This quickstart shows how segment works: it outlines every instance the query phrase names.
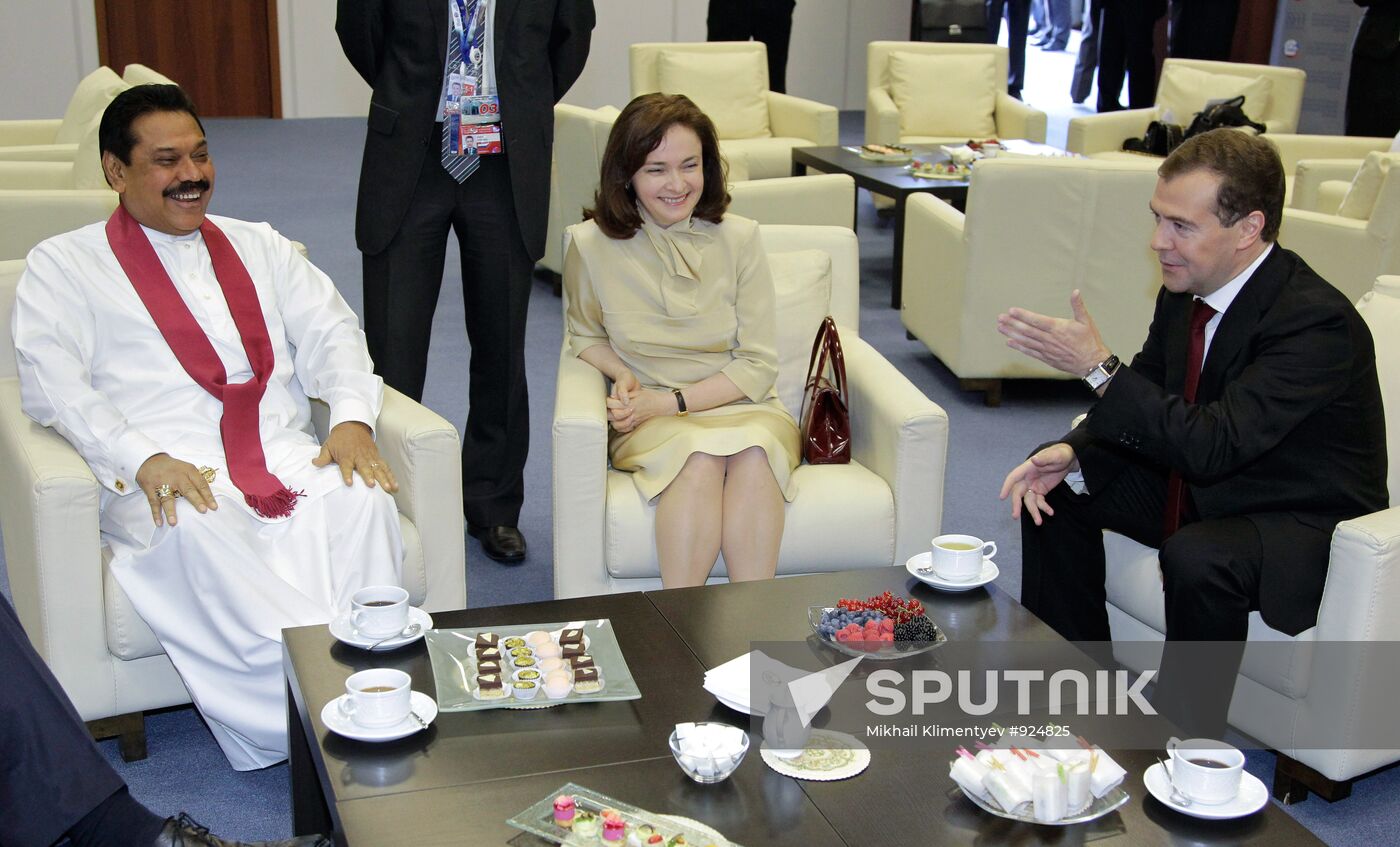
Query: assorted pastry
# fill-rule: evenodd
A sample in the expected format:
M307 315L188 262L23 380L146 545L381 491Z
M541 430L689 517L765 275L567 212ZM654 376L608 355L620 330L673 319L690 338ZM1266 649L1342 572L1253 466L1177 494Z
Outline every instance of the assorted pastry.
M561 630L557 635L541 630L534 630L522 636L501 637L491 631L475 634L469 659L470 691L478 701L509 700L532 702L542 693L545 700L561 700L572 694L589 695L604 691L606 682L593 657L586 652L588 642L581 628Z
M950 766L950 776L964 791L1011 815L1044 823L1053 823L1084 812L1095 799L1103 797L1123 782L1126 772L1106 752L1079 737L1080 747L1065 749L1019 747L1011 744L994 747L979 743L976 754L961 746Z
M693 844L697 847L715 847L711 844L696 844L679 833L667 833L653 825L613 808L605 808L592 811L582 808L579 798L568 794L561 794L553 800L553 822L556 827L570 832L560 834L560 841L570 845L582 845L596 843L621 847L687 847Z
M896 162L908 161L912 156L913 150L909 147L897 145L871 144L865 144L858 148L859 154L862 158L879 161Z

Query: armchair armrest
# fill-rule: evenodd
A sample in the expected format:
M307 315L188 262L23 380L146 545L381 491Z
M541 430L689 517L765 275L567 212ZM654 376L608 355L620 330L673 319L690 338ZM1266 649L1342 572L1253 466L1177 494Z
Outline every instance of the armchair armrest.
M25 119L0 121L0 146L7 147L54 144L63 119Z
M843 345L849 384L853 458L885 480L893 491L895 508L895 563L903 562L928 546L929 539L938 534L942 518L948 432L948 414L926 396L864 340L848 332Z
M554 597L563 598L595 593L598 577L606 568L604 557L608 427L605 408L606 380L600 372L571 353L566 343L560 356L552 433L554 565Z
M78 146L75 142L66 144L42 144L0 147L0 160L9 161L48 161L71 162L76 157Z
M1336 214L1350 189L1352 182L1345 180L1326 180L1318 188L1315 210L1325 214Z
M6 221L6 226L0 228L0 260L21 259L42 240L108 218L117 205L117 195L112 190L0 190L0 221Z
M899 111L888 92L883 88L870 88L867 92L867 109L865 115L865 142L869 144L897 144L901 134L901 128Z
M1045 142L1047 131L1047 113L1034 109L1003 91L998 89L994 115L999 138L1014 139L1024 139L1041 143Z
M394 495L397 507L418 529L424 555L426 593L422 607L429 612L464 608L466 604L465 530L463 513L460 440L456 428L441 416L387 385L375 432L377 447L396 475L400 488Z
M1349 183L1353 180L1363 163L1363 159L1332 159L1310 158L1299 161L1296 166L1293 186L1291 207L1302 210L1335 212L1320 208L1320 191L1322 182L1344 180Z
M11 161L0 160L0 189L47 190L70 190L75 188L74 166L73 162Z
M804 138L819 146L830 146L838 144L838 111L835 107L781 93L766 91L769 111L770 126L775 136Z
M1127 110L1074 118L1069 121L1066 148L1069 152L1087 155L1095 153L1120 150L1123 140L1132 137L1141 138L1145 133L1149 123L1157 117L1156 108L1145 109Z
M1400 641L1400 619L1391 612L1400 601L1400 507L1394 507L1340 523L1333 534L1328 576L1320 606L1315 641Z
M103 608L103 575L99 529L99 485L85 461L61 435L32 421L21 411L18 379L0 380L0 471L6 481L7 496L0 497L0 520L4 528L4 548L14 606L35 647L63 683L80 689L102 684L98 680L84 680L75 668L90 668L95 658L105 658L108 652L103 616L92 612Z
M802 177L785 177L737 182L730 186L732 201L730 210L737 214L768 224L824 225L841 226L849 229L854 227L855 187L853 179L846 174L815 174Z
M967 250L965 235L966 217L950 205L930 195L916 194L908 198L906 209L906 234L903 259L904 275L901 320L904 326L937 355L953 357L960 344L963 291L966 284Z
M1371 289L1383 254L1389 247L1370 234L1369 222L1297 209L1285 208L1278 240L1303 257L1316 272L1354 302Z
M1292 174L1303 159L1363 159L1370 151L1388 151L1392 142L1391 138L1305 134L1266 134L1262 136L1276 146L1283 162L1286 174Z

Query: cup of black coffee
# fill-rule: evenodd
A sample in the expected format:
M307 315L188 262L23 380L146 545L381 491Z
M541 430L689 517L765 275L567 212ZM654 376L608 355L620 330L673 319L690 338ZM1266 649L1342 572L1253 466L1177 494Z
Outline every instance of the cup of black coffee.
M1165 763L1169 777L1177 790L1193 801L1205 805L1218 805L1231 802L1238 794L1245 757L1240 750L1222 741L1201 738L1182 740L1172 737L1166 746L1170 759Z

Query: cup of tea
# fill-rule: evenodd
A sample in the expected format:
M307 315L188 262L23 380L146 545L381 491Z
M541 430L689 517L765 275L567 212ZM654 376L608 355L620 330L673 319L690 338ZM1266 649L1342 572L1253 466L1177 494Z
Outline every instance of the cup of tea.
M341 699L338 707L341 713L362 727L371 728L392 726L402 721L409 715L411 708L411 678L406 672L390 668L378 668L358 672L348 677L345 684L346 696Z
M1221 741L1201 738L1182 740L1172 737L1165 746L1170 758L1165 764L1170 778L1176 789L1193 801L1206 805L1220 805L1232 800L1238 795L1245 758L1240 750Z
M995 555L997 548L996 544L970 535L950 534L936 537L932 540L931 555L931 568L936 575L948 581L966 582L977 578L983 570L983 561Z
M387 638L404 630L408 622L409 607L408 603L409 593L399 586L382 585L364 587L352 594L351 625L358 634L371 638Z

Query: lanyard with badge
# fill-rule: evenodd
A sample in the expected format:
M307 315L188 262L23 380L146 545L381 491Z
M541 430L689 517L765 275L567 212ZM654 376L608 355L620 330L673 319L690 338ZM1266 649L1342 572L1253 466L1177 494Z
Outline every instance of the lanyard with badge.
M498 95L485 91L483 75L484 67L484 51L480 41L484 40L488 0L449 0L450 23L458 37L463 60L458 67L449 72L443 105L443 116L451 128L452 152L458 155L468 155L473 151L479 155L503 152Z

